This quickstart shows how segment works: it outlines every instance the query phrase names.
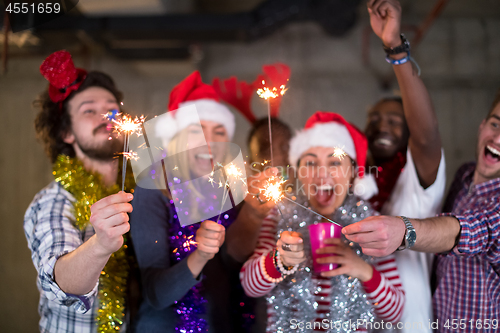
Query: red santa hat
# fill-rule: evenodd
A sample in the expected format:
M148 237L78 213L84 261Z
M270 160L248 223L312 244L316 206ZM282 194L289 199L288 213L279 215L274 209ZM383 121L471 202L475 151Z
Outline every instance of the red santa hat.
M192 124L196 124L200 120L213 121L222 124L225 128L231 140L235 130L235 123L234 116L228 108L223 104L219 102L219 98L214 88L211 86L202 82L199 71L195 71L171 90L168 106L168 113L159 120L156 125L156 133L167 143L181 130ZM191 112L193 105L196 109L196 113Z
M375 180L372 175L368 175L364 174L368 145L365 135L355 126L347 121L340 115L332 112L326 112L318 111L308 119L303 130L297 133L291 140L290 145L289 158L290 164L296 166L302 154L310 148L315 147L324 147L339 148L343 150L352 160L356 161L358 168L357 176L354 183L354 193L364 199L368 199L379 192Z

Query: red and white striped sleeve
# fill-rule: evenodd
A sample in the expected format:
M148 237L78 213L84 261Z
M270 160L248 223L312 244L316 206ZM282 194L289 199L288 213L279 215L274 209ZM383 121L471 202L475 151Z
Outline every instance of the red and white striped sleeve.
M405 295L397 268L395 256L393 255L381 258L377 258L373 265L374 267L372 279L363 283L363 285L368 297L375 308L375 312L380 319L394 323L400 320L403 310L405 299Z
M282 274L277 271L274 265L272 258L269 256L269 252L275 249L277 240L276 234L279 217L276 209L273 209L269 215L264 219L260 230L257 245L252 256L244 264L240 272L240 280L246 294L250 297L260 297L265 295L273 289L276 284L267 279L266 275L272 278L280 278Z

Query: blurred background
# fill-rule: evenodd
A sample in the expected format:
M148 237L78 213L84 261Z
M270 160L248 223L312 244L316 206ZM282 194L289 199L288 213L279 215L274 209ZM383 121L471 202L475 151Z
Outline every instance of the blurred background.
M37 311L38 293L35 283L36 276L22 227L24 213L35 193L52 181L51 166L35 136L33 123L36 113L31 103L48 85L39 72L40 63L52 52L63 48L71 52L77 66L109 73L124 93L124 108L132 114L151 117L165 112L170 89L197 68L207 84L215 77L225 78L234 75L242 80L253 81L265 63L282 62L291 67L289 89L282 101L280 117L294 129L300 129L315 110L336 111L364 129L367 109L379 98L397 93L398 87L390 65L385 62L380 40L371 32L365 1L355 0L80 0L77 6L64 16L29 30L8 34L5 17L0 18L3 29L0 38L2 61L0 72L0 182L2 189L0 204L0 254L0 332L36 332L39 318ZM460 164L474 159L478 125L487 113L500 83L500 2L496 0L403 0L403 31L412 43L412 55L422 68L422 77L431 94L438 117L446 156L448 185ZM235 140L246 154L246 138L250 125L236 110L237 124ZM266 103L255 95L252 105L257 116L266 116Z

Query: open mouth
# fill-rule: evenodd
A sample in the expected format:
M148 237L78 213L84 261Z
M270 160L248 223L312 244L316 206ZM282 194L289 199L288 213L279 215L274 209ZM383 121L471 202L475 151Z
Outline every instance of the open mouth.
M390 140L386 138L379 138L374 141L374 143L375 145L383 147L388 147L393 145L393 142Z
M485 148L484 153L485 158L487 162L492 163L496 163L500 161L500 151L491 146L487 145Z
M212 162L213 156L212 154L204 153L199 153L201 154L196 154L195 157L196 162L203 170L207 169L206 170L212 169Z
M195 155L196 159L206 160L210 160L214 157L213 156L212 154L208 154L205 153L201 154L197 154Z
M327 184L323 184L323 185L317 187L317 192L315 196L316 201L322 206L328 206L332 203L334 196L334 187L331 185Z

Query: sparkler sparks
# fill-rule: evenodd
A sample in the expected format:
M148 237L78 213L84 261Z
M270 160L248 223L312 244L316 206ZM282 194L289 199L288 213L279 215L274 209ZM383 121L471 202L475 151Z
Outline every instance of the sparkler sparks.
M343 148L337 147L335 148L334 149L334 154L333 152L332 156L337 157L342 160L347 155L343 149Z
M257 91L258 96L263 99L267 100L271 98L275 98L279 96L283 96L288 89L287 89L285 85L281 85L279 88L275 87L271 87L271 88L265 86L266 82L262 79L262 83L264 86L263 88L259 88Z
M197 246L198 243L197 242L193 240L194 235L188 236L181 246L184 251L187 252L191 251L191 246ZM176 253L181 250L180 248L176 248L171 252ZM184 235L183 237L185 237Z
M243 175L243 174L240 169L239 169L232 163L230 164L225 169L226 173L229 177L230 176L237 178L240 177L240 179Z
M267 100L268 108L268 123L269 139L270 145L271 165L274 166L273 149L272 139L271 124L271 109L270 98L276 98L279 96L283 96L287 90L287 89L283 83L279 88L274 87L270 88L265 86L265 80L261 80L264 87L257 90L257 93L260 98Z
M321 217L332 223L339 225L339 224L333 221L325 216L320 214L316 212L310 208L302 205L291 199L285 196L281 186L286 182L282 177L271 176L268 180L266 185L261 189L259 195L263 195L265 199L269 201L273 201L277 203L285 199L311 212L316 215ZM279 213L283 216L278 206L277 206Z
M123 152L122 154L127 160L134 159L132 160L137 161L139 158L138 153L132 150L131 150L127 152Z
M132 159L136 161L140 158L137 153L129 150L129 136L135 133L138 137L142 135L142 125L146 118L142 115L139 117L132 118L132 116L127 115L119 113L118 110L115 109L110 111L102 116L109 121L113 122L115 124L114 129L118 137L122 134L125 135L124 144L124 148L122 153L123 157L122 168L122 191L124 191L125 184L126 168L126 164L127 160ZM121 114L121 118L117 117Z
M280 201L281 201L284 196L283 189L282 191L282 186L285 182L284 178L273 176L267 180L267 184L260 191L261 194L269 201L273 201L276 203Z
M119 134L117 135L123 134L127 135L136 134L138 137L142 135L142 125L146 118L143 116L133 118L127 115L123 115L119 120L114 119L110 120L115 124L115 131Z

